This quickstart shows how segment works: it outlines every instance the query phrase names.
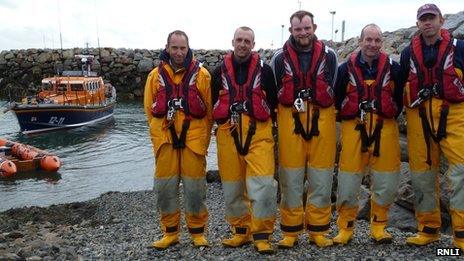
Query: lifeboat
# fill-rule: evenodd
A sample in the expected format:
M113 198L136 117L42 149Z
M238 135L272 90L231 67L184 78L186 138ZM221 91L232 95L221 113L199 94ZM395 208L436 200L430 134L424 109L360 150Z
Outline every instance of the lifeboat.
M4 139L0 139L0 146L10 149L3 157L7 160L13 163L18 172L28 171L40 169L45 171L52 172L57 172L61 165L61 161L58 157L47 152L31 146L6 140ZM9 165L6 163L4 164Z

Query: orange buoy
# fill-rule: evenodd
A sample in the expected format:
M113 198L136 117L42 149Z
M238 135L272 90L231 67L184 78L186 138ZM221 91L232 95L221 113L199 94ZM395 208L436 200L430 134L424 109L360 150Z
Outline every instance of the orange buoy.
M56 156L52 155L46 155L42 157L40 161L40 165L43 170L51 172L57 172L61 165L60 159Z
M17 168L15 164L11 161L7 159L0 156L0 177L11 177L15 175L17 171Z
M60 168L61 164L60 160L57 156L49 154L49 153L28 145L23 144L9 141L4 139L0 139L0 143L5 145L11 147L11 155L23 161L28 160L33 160L40 159L40 168L46 171L52 172L56 172Z
M39 152L34 148L30 146L23 144L18 143L14 143L12 147L11 146L11 151L12 155L21 159L22 160L31 160L35 158L39 155Z

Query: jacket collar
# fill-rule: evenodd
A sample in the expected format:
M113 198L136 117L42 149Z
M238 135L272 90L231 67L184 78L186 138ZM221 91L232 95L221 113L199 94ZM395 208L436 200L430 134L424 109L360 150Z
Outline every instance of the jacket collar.
M160 54L159 58L160 60L165 62L168 64L174 69L172 65L170 56L168 52L167 52L165 48ZM182 70L183 69L187 69L191 63L193 59L193 53L191 49L189 48L186 58L184 61Z

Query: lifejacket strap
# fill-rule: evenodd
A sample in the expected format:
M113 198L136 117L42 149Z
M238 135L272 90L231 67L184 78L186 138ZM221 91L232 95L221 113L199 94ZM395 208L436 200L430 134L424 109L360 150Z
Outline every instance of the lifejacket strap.
M378 157L380 156L380 145L381 135L381 131L383 127L383 121L382 119L378 119L374 131L371 138L373 139L374 143L374 147L373 156Z
M439 125L437 131L437 138L439 142L442 138L446 138L446 137L447 117L449 113L449 107L445 100L443 103L441 107L440 117L439 121Z
M252 140L252 138L256 132L256 123L253 119L253 121L250 121L249 127L246 138L245 143L243 147L241 145L240 139L236 128L234 128L231 132L231 134L234 140L234 143L238 153L243 156L245 156L248 154L250 145Z
M312 124L310 134L311 138L313 136L319 136L318 122L319 118L320 112L318 108L315 108L313 112Z
M421 119L421 123L423 131L423 135L425 140L426 145L427 155L426 164L430 166L432 165L431 159L430 144L431 133L430 126L428 123L426 114L425 109L422 105L420 108L419 106L419 115Z
M356 125L355 130L357 130L360 132L361 140L361 152L363 153L368 151L369 142L369 138L367 133L366 128L364 123L361 122Z

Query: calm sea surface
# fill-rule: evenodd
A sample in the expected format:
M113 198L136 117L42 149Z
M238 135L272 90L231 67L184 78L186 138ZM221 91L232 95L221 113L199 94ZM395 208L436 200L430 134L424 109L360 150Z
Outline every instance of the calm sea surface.
M0 137L34 146L46 150L59 156L62 161L62 166L57 174L51 174L39 171L18 174L15 178L4 179L0 178L0 211L23 206L45 206L53 204L88 200L97 197L104 192L113 191L133 191L151 189L153 185L153 176L154 162L151 143L148 136L148 128L141 102L127 102L119 101L115 110L114 119L95 125L82 127L75 129L28 136L21 134L16 119L12 113L0 114ZM217 169L214 137L210 145L207 169Z

